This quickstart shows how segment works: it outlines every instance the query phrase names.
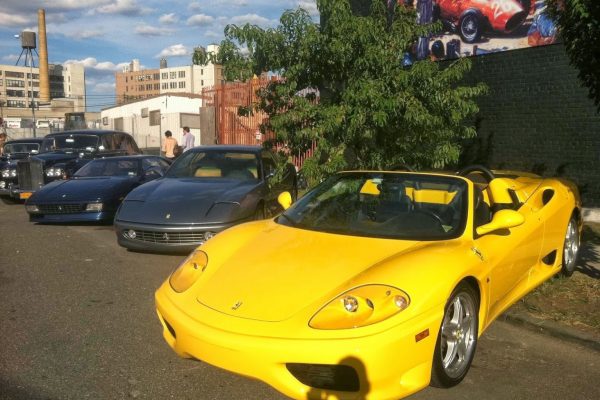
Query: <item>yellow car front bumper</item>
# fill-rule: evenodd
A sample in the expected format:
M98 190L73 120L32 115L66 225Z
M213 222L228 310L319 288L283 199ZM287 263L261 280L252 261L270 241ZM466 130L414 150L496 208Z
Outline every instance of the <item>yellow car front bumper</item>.
M347 329L340 338L333 337L330 331L327 338L323 338L322 331L314 330L314 336L301 339L258 335L249 330L244 333L230 331L224 323L217 328L193 318L174 303L167 283L156 292L157 313L163 326L163 336L172 349L182 357L194 358L242 375L264 381L286 395L296 399L397 399L413 393L427 386L430 380L432 359L443 310L435 310L389 329L366 335L360 333L361 329L355 329L356 337L349 337ZM224 314L206 308L206 312L216 313L221 320ZM228 316L237 326L239 318Z

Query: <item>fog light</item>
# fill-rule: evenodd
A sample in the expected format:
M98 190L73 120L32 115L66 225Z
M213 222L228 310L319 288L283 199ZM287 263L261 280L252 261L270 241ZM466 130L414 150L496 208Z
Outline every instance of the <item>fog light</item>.
M97 212L102 211L103 207L103 204L101 203L91 203L86 205L86 211L92 211Z
M401 310L407 309L408 303L407 299L402 296L398 295L396 297L395 295L394 301L395 305Z
M137 235L135 231L130 229L126 232L126 236L130 238L131 239L135 239Z
M214 232L208 231L204 233L205 240L208 240L215 236L217 234Z
M27 212L30 213L39 213L40 210L39 209L37 205L26 205L25 207Z
M352 296L348 296L343 299L343 304L346 311L351 312L356 312L358 308L358 300Z

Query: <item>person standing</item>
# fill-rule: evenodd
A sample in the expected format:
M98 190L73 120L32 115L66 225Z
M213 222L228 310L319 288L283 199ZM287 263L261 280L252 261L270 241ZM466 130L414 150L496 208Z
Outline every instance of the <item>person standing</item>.
M172 132L168 130L164 133L165 139L162 150L165 153L165 157L173 161L176 156L175 153L175 150L178 145L176 139L172 137Z
M186 126L184 127L183 128L183 152L187 151L195 146L195 138L192 133L191 135L190 128Z

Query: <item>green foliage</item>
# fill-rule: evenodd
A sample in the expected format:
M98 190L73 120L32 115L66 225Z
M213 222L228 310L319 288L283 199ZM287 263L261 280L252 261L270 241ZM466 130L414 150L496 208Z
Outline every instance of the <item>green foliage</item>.
M315 154L304 163L303 172L311 184L336 171L344 169L384 169L403 163L419 168L442 168L459 160L461 139L475 136L474 128L468 121L479 111L474 99L486 91L485 85L467 86L460 82L470 67L470 60L464 58L444 66L428 60L415 63L410 69L402 66L403 53L409 49L420 35L424 35L438 26L418 26L414 10L397 6L392 18L383 1L373 1L369 16L360 16L353 13L348 0L316 0L321 16L321 24L315 23L304 9L288 10L281 17L279 26L273 29L264 29L250 25L241 26L229 25L225 30L226 38L215 61L223 63L226 79L244 79L266 72L281 74L282 80L272 82L258 93L259 102L254 106L270 116L260 130L276 132L278 142L285 142L293 154L301 154L317 143Z
M596 0L548 0L548 9L557 22L560 30L560 34L572 63L579 71L579 77L583 84L589 88L589 95L594 101L600 113L600 2Z

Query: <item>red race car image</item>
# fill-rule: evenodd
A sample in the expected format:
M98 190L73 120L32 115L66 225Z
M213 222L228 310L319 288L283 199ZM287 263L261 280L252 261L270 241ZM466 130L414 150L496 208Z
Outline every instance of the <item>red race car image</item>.
M527 17L531 8L531 0L437 0L437 5L440 17L443 21L450 24L459 34L464 42L469 43L475 43L479 41L484 30L491 30L505 33L509 33L521 26Z

